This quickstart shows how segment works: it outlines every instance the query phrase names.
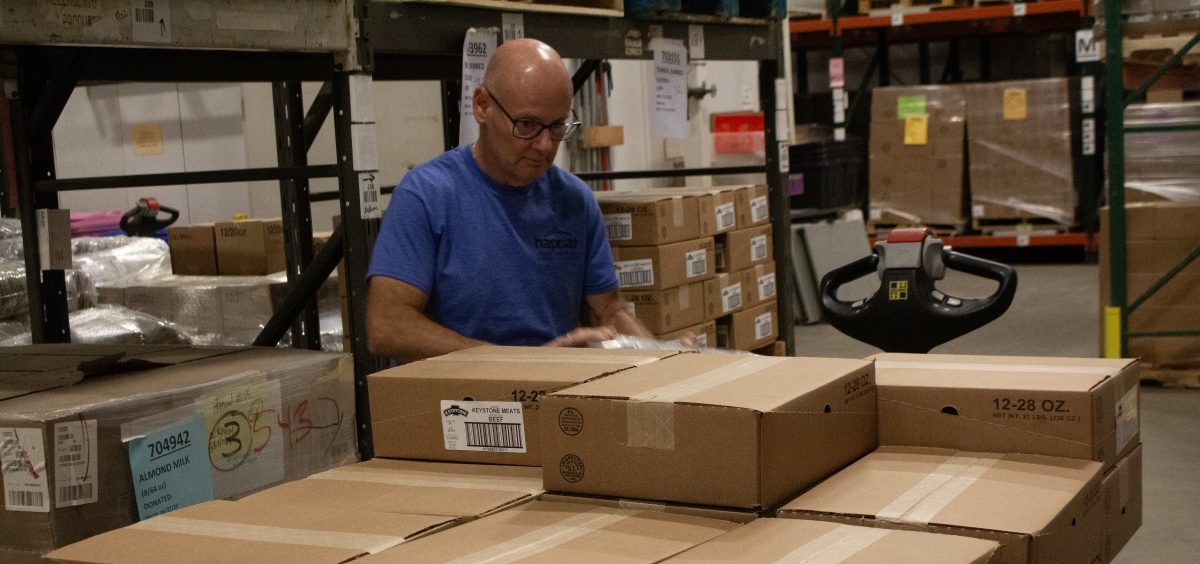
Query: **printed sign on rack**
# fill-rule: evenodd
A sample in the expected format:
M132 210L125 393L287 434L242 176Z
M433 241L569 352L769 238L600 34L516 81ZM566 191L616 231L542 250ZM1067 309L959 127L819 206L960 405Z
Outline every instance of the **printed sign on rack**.
M1092 28L1077 30L1075 36L1075 57L1077 62L1095 62L1100 60L1101 51L1099 45L1095 39L1093 29Z
M523 14L517 13L502 13L502 23L503 41L508 41L525 38L523 18Z
M497 28L469 28L466 33L463 46L463 67L461 79L462 89L460 102L459 141L460 146L471 144L478 138L479 132L473 111L473 96L476 88L482 84L487 65L497 46L498 32Z
M211 471L207 452L204 420L197 416L158 428L154 431L127 441L132 481L139 516L141 520L174 510L214 499Z
M652 40L654 85L651 91L652 131L658 136L671 139L682 139L687 137L687 85L688 65L687 50L681 41L657 38Z

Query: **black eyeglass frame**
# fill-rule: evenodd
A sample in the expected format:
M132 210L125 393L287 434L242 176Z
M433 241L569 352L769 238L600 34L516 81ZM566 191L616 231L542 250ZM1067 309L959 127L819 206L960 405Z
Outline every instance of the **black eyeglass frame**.
M571 107L571 114L575 121L553 124L545 124L533 119L526 118L514 119L511 115L488 89L487 92L488 96L496 105L513 125L512 134L519 139L528 140L536 139L545 130L549 130L551 138L557 141L569 140L578 132L582 125L575 110ZM529 123L536 124L539 128L532 134L525 137L517 133L518 123ZM556 136L554 128L562 128L564 133Z

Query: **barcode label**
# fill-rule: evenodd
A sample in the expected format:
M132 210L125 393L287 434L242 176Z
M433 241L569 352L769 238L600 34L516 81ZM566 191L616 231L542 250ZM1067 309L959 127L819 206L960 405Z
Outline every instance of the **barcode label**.
M82 484L57 487L57 501L60 505L65 502L69 502L85 500L93 497L93 493L94 485L90 484Z
M627 241L633 238L632 216L628 213L621 213L617 214L604 214L604 220L607 230L609 241Z
M760 301L764 301L774 297L776 293L775 278L775 273L769 273L758 278L758 292Z
M526 453L525 428L523 418L523 407L521 402L497 402L441 400L444 445L447 450Z
M36 428L24 428L6 427L0 429L0 477L3 481L5 509L9 511L41 512L46 513L50 511L48 481L48 470L46 461L43 430Z
M769 216L769 210L768 201L766 195L751 199L751 215L752 223L759 223L767 220Z
M614 266L619 280L619 286L623 288L631 287L650 286L654 286L653 263L651 259L638 259L640 260L622 261L614 262Z
M751 261L755 262L767 259L768 254L767 235L758 235L760 236L753 237L750 242L750 249Z
M54 428L54 464L55 508L61 508L98 502L97 489L99 467L97 441L97 423L95 419L57 423Z
M364 219L377 219L382 218L383 210L380 204L380 191L376 180L377 172L359 172L360 216Z
M761 340L770 337L773 333L773 315L769 312L755 317L754 323L755 327L755 340Z
M139 23L151 23L155 22L154 11L154 1L150 0L143 0L140 4L140 6L134 9L135 21Z
M704 248L696 251L691 251L686 254L686 272L688 278L692 278L706 275L708 273L707 262L707 252Z
M14 511L19 511L27 509L35 509L48 508L45 498L45 494L39 491L23 490L9 490L6 496L6 509Z
M151 0L131 0L130 5L132 13L131 32L131 37L134 42L145 43L158 43L162 44L171 42L171 13L169 1ZM91 2L98 5L98 2Z
M727 203L716 206L715 211L715 216L717 227L717 231L724 231L733 228L736 222L734 212L734 203Z
M742 307L742 288L740 282L721 289L722 301L722 313L728 313Z

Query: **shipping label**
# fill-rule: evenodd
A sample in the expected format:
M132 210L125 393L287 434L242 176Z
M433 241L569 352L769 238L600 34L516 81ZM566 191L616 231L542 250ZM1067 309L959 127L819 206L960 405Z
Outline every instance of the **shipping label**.
M637 259L639 260L621 261L615 261L614 265L619 281L620 288L654 286L653 261L650 259Z
M704 249L697 250L688 252L685 257L686 271L687 278L692 278L708 275L707 258L707 251Z
M625 241L633 239L632 215L628 213L617 213L613 214L604 214L604 220L607 231L608 237L610 241Z
M1139 403L1138 386L1136 385L1122 395L1115 408L1116 438L1116 448L1118 453L1122 451L1128 443L1138 432L1140 428L1139 415Z
M212 472L205 437L205 421L197 415L159 428L142 436L127 441L132 481L139 516L141 520L174 510L214 499Z
M736 283L727 287L721 289L721 293L722 313L728 313L741 307L742 305L742 289L740 283Z
M518 401L508 402L441 400L444 445L447 450L522 453L526 453L526 443L522 404Z
M98 476L99 472L98 457L97 424L96 419L59 423L54 426L54 466L55 508L60 508L95 503L98 498Z
M758 292L758 297L759 301L765 301L776 296L775 273L772 272L759 277L757 282Z
M769 215L769 208L767 196L761 196L752 199L750 203L751 209L751 219L753 223L757 223L768 220Z
M715 206L715 213L716 227L718 231L722 231L730 229L734 227L736 222L733 203L727 203Z
M47 472L42 430L34 428L9 428L0 428L0 474L3 478L5 509L9 511L38 512L48 513L50 509Z
M761 340L770 337L773 332L773 316L771 312L757 315L754 320L755 332L755 340Z
M767 235L760 235L752 238L750 242L750 253L751 261L754 262L765 260L768 255Z

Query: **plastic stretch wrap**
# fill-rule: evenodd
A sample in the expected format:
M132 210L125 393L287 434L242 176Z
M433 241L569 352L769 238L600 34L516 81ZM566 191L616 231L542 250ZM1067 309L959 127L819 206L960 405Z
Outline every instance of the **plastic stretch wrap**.
M170 257L167 243L159 239L140 237L112 236L114 237L80 237L72 240L75 267L84 271L95 285L108 285L157 279L171 274Z
M100 305L71 312L69 318L72 343L83 344L187 344L187 339L167 323L154 317L121 306L109 305ZM27 315L20 318L0 321L0 347L5 347L32 344L31 330Z
M1070 80L1061 78L974 84L966 85L970 178L973 217L977 220L1016 222L1031 219L1042 219L1066 226L1074 225L1077 202L1071 141Z
M20 260L0 259L0 318L6 319L28 313L28 298L24 262ZM94 293L85 274L77 270L64 270L68 312L91 306L95 303Z
M1125 137L1127 199L1134 201L1162 200L1180 202L1200 202L1200 131L1164 131L1131 135ZM1126 110L1126 126L1200 125L1200 101L1168 104L1141 104L1129 106Z
M23 256L23 251L22 230L20 220L15 218L0 218L0 259L21 260Z

